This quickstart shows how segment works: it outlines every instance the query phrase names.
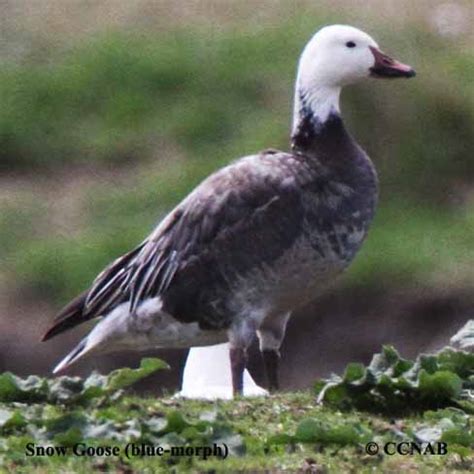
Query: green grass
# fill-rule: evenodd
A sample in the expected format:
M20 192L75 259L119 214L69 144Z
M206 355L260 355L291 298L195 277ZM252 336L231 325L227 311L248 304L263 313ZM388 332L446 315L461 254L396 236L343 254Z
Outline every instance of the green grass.
M382 204L375 219L367 241L348 273L346 284L373 286L391 285L395 287L418 285L453 287L469 286L474 276L471 263L474 259L474 209L444 208L437 208L427 205L420 205L413 201L394 200Z
M448 444L449 454L444 456L428 455L394 456L386 455L370 456L365 453L365 444L372 439L381 445L389 441L395 442L401 439L413 440L413 434L416 430L433 426L442 419L456 419L456 413L447 410L396 420L355 411L347 413L316 405L314 396L308 392L296 392L276 395L268 398L213 402L127 396L115 402L106 402L87 411L96 418L120 426L125 435L127 427L138 426L146 420L178 413L189 423L195 424L204 419L216 420L211 426L225 426L230 430L226 442L231 446L242 445L237 454L232 454L226 459L209 458L205 460L197 458L141 457L126 459L124 455L108 458L66 456L40 457L25 457L25 444L33 440L32 435L16 435L11 432L2 441L8 445L7 454L0 446L0 472L42 473L63 471L76 472L88 472L95 470L137 472L242 472L296 470L309 464L329 472L399 472L407 469L416 472L466 472L473 468L473 460L467 449L451 440ZM324 427L315 441L278 444L277 438L296 433L302 420L317 420L318 426ZM72 418L65 418L67 414L76 413L75 408L36 405L37 420L43 417L71 424ZM88 445L118 445L123 453L125 442L97 438L85 440ZM56 437L55 445L78 442L70 430L68 438ZM183 443L183 438L171 437L161 443ZM51 421L48 429L57 429L59 423ZM240 436L239 442L234 438Z
M359 363L348 364L342 377L334 374L327 380L317 380L312 391L280 393L258 398L236 398L230 401L208 401L176 399L167 395L157 398L151 394L139 396L124 392L128 387L157 371L170 368L163 360L144 357L138 369L122 368L103 376L94 371L87 379L63 376L50 379L34 376L24 379L7 372L0 375L0 472L84 472L91 470L138 472L250 472L260 471L277 472L312 468L324 472L398 472L405 469L416 472L461 472L474 468L472 415L474 407L471 393L474 354L448 347L434 354L420 354L415 361L403 359L393 347L384 346L367 367ZM152 456L141 453L130 454L128 443L140 446L196 448L219 446L225 456L181 455ZM91 447L106 446L117 450L112 456L79 456L75 450L82 445ZM472 343L472 321L457 334L458 343L468 348ZM402 441L406 450L411 442L424 452L430 444L430 454L402 454L394 451ZM63 455L40 456L33 448L50 446L64 449ZM367 450L367 445L381 449L378 454Z
M231 153L229 159L268 146L286 146L297 58L304 44L318 26L332 20L328 14L322 14L320 18L295 16L268 29L226 30L219 32L202 28L176 28L164 35L110 33L64 50L51 50L41 62L4 63L0 72L0 144L2 169L56 169L72 162L110 162L118 164L124 161L159 159L162 145L172 143L182 149L188 159L216 161L213 155L223 146ZM471 126L474 110L474 95L470 86L474 62L471 54L421 28L395 32L381 25L373 34L417 68L419 77L408 82L374 82L353 88L344 95L346 117L358 138L373 156L382 160L385 170L384 179L398 179L397 188L407 191L416 183L416 193L437 194L436 185L474 177L474 165L468 154L473 142Z

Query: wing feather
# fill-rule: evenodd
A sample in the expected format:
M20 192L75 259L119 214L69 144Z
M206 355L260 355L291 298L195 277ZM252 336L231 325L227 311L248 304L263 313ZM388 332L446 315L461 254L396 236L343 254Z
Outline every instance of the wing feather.
M135 249L114 261L95 279L90 289L80 296L80 301L71 309L69 304L58 316L53 327L44 335L46 339L85 321L105 314L123 301L130 301L130 311L134 312L142 300L151 297L156 297L167 291L181 268L207 250L210 244L217 239L238 238L230 230L242 222L251 220L253 216L265 213L280 196L288 191L288 178L288 169L280 164L285 160L267 162L275 158L264 154L245 158L213 174L202 183L169 214L157 227L148 238Z

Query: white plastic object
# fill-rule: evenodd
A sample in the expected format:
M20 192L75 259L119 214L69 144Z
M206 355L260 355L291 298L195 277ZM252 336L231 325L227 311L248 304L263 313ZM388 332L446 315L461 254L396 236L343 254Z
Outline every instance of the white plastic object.
M233 399L231 370L229 356L229 343L224 343L218 345L202 347L194 347L190 349L186 362L183 374L181 391L176 394L178 397L213 400L220 399ZM245 370L243 384L243 396L249 397L269 395L267 391L256 384L247 370Z

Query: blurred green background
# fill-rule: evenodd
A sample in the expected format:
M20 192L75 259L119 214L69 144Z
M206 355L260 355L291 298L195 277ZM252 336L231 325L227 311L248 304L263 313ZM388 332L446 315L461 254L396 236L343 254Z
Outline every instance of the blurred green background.
M401 288L416 294L419 287L434 293L472 291L474 279L474 113L473 4L469 1L320 1L112 1L90 2L48 0L41 2L20 0L1 2L0 129L0 315L5 335L10 327L21 333L17 316L28 312L30 337L39 336L48 318L65 302L86 287L105 264L140 241L156 222L210 172L238 157L269 147L288 149L294 79L299 52L315 30L328 23L349 23L373 35L383 50L417 69L417 78L409 81L370 81L343 91L342 110L349 128L377 165L381 182L380 206L368 241L340 285L347 290L397 291Z

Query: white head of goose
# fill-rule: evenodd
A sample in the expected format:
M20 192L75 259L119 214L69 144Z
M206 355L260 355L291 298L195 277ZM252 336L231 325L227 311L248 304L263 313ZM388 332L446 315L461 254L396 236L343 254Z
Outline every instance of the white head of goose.
M384 55L370 36L355 28L337 25L323 28L310 40L301 57L297 78L291 153L268 150L243 158L209 176L180 203L138 247L113 262L96 278L91 287L70 303L57 317L54 324L44 336L43 341L90 319L100 318L99 322L74 350L56 366L54 373L61 371L84 356L124 349L142 350L154 348L203 346L229 341L233 391L241 394L247 347L257 333L271 390L278 388L277 367L280 348L289 316L294 309L311 301L350 263L363 242L374 213L377 197L377 177L371 161L345 129L339 111L339 95L341 87L368 77L412 77L414 70Z

